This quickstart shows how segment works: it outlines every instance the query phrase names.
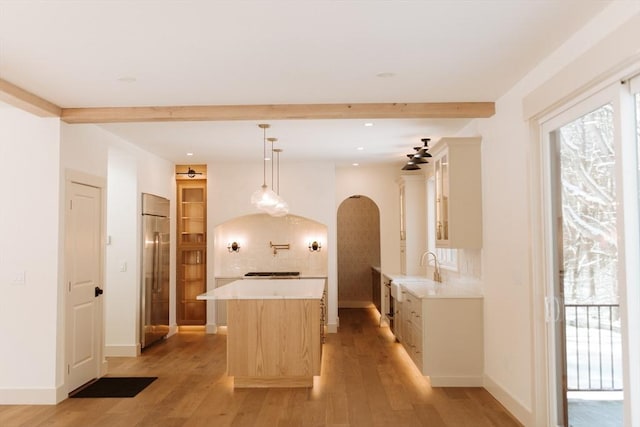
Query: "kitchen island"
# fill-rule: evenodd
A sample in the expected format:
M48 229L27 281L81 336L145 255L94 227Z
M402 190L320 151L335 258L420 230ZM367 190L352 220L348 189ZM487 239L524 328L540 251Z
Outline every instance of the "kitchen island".
M199 300L227 300L227 373L234 378L234 388L257 387L313 387L313 376L320 374L323 329L321 311L323 309L324 279L301 279L297 280L277 279L266 280L254 279L238 280L198 296Z

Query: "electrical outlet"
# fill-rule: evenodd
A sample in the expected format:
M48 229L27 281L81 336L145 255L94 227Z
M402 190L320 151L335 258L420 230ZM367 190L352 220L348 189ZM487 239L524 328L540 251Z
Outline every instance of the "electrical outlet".
M126 272L127 270L127 262L125 261L121 261L120 264L120 272Z

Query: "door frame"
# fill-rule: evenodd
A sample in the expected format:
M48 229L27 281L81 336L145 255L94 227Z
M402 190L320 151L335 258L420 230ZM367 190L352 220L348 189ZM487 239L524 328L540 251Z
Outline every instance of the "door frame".
M107 291L106 278L106 203L107 199L106 195L107 183L106 178L101 177L70 169L66 169L62 210L63 215L62 234L62 251L64 255L64 271L60 291L62 303L61 307L62 319L61 345L64 350L63 367L63 386L58 401L67 398L69 392L68 369L70 355L68 353L68 333L69 328L67 315L69 306L67 285L69 281L70 259L66 245L68 216L67 207L70 201L70 188L72 184L86 185L100 190L101 217L100 221L101 249L99 264L100 271L99 275L103 290ZM97 298L99 317L101 322L98 328L99 343L97 343L99 364L98 369L100 378L107 373L108 364L104 356L105 352L105 317L104 298Z
M556 278L556 243L554 239L555 220L552 215L553 181L549 132L570 121L562 119L568 117L576 118L609 101L614 107L614 141L616 153L616 202L618 206L617 233L619 248L618 278L620 298L620 310L622 326L624 409L624 418L629 420L640 415L631 409L640 397L637 381L640 376L638 370L629 362L637 358L639 339L629 336L629 323L640 308L640 301L628 298L627 281L640 277L639 264L625 261L639 255L638 216L638 199L632 195L638 193L637 162L635 137L625 122L629 116L631 98L627 86L620 84L620 76L615 76L595 86L554 111L534 119L530 123L531 144L530 151L532 163L531 174L531 197L532 211L531 222L532 250L531 261L532 265L533 343L535 353L532 363L532 381L535 386L532 413L534 424L555 426L559 414L555 404L558 400L555 352L555 334L549 319L555 316L554 285Z

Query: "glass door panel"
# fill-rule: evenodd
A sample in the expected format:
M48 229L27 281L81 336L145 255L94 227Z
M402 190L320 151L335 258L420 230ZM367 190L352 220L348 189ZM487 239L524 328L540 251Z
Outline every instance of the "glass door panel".
M606 104L557 129L551 137L554 143L556 182L557 249L558 273L556 294L561 307L561 314L557 328L557 348L562 358L558 363L562 376L563 419L562 424L576 427L594 425L595 420L585 414L595 412L602 413L605 419L622 421L622 395L618 392L622 390L622 358L618 285L618 264L616 193L616 154L614 148L613 106Z

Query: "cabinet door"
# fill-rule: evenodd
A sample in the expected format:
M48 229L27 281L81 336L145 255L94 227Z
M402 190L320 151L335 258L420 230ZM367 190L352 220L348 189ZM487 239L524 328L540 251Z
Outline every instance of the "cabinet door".
M206 262L204 249L184 249L179 251L179 280L177 288L178 292L178 325L204 325L206 320L206 301L200 301L196 299L197 295L206 292Z
M434 154L435 200L435 241L436 247L461 249L482 248L482 198L480 138L443 138L438 145L440 148Z
M395 330L394 332L397 340L403 343L403 332L404 328L403 313L403 303L396 300L395 303L395 311L394 322Z
M446 244L449 239L449 171L448 154L445 152L442 156L437 159L435 163L436 197L436 241L441 244Z
M178 245L193 244L206 244L206 189L204 185L197 182L188 182L186 183L179 183L179 229L180 231Z
M183 181L177 180L178 207L177 212L177 262L178 266L176 290L177 298L176 304L177 320L177 325L206 325L206 301L200 301L196 300L197 295L206 292L206 180Z

